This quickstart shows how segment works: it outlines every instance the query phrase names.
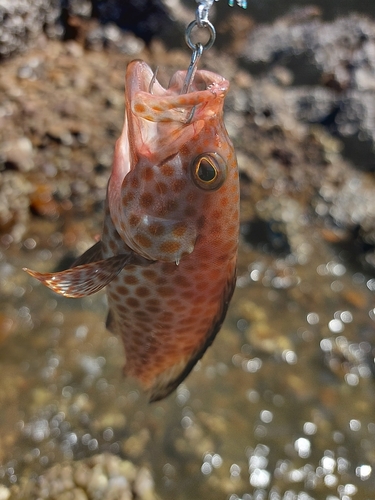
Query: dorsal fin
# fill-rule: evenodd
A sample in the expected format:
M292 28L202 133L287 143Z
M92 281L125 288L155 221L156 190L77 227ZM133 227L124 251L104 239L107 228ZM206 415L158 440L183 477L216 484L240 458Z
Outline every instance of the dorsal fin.
M100 240L92 246L81 255L81 256L76 259L70 267L71 268L97 261L99 261L103 259L102 248L102 241Z

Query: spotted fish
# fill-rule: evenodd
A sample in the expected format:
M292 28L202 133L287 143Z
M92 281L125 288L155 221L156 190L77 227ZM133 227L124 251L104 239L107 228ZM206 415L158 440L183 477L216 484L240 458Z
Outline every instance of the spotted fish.
M56 292L67 297L82 297L107 287L109 309L107 324L109 330L120 335L125 347L125 374L135 377L149 394L151 401L160 400L172 392L186 377L214 339L224 319L235 284L239 223L239 193L238 170L234 151L223 122L223 103L229 84L222 76L198 69L187 93L182 93L186 75L185 71L176 72L166 90L157 80L147 64L137 60L128 65L125 82L126 113L123 131L116 144L112 172L108 183L104 223L101 239L78 259L69 270L50 274L25 270Z

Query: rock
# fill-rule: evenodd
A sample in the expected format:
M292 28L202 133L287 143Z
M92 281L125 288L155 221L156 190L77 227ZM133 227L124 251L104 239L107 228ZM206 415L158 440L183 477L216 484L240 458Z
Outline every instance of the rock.
M120 458L110 454L101 454L84 460L68 462L56 465L42 474L37 481L35 479L24 482L21 486L15 486L11 488L12 500L22 500L27 497L28 500L47 499L53 498L59 500L157 500L154 490L154 484L150 471L145 467L138 469L130 462L121 460ZM9 496L3 496L4 500L8 500ZM4 489L4 495L10 490ZM0 500L2 492L0 488Z
M167 12L163 4L160 0L148 0L141 2L134 0L129 0L126 2L119 0L92 0L92 16L98 18L104 24L112 23L124 30L131 31L148 43L154 35L159 34L168 27L170 30L172 24Z
M25 178L22 174L14 171L1 172L0 181L0 232L10 234L14 242L20 242L26 229L26 223L29 217L29 195L32 190L32 185Z
M250 65L262 63L267 70L266 64L271 64L277 60L277 67L284 66L293 73L293 83L296 87L288 93L287 99L297 118L308 123L321 123L341 139L356 138L350 144L353 158L356 150L366 145L366 153L362 157L364 163L356 165L365 170L373 170L375 162L375 49L375 23L368 17L353 14L330 22L325 22L317 18L297 19L293 15L281 18L270 25L261 25L255 28L248 37L247 45L242 51L242 55ZM370 141L370 148L365 142Z
M23 172L27 172L31 170L34 166L33 155L33 146L29 138L25 137L21 137L13 141L10 141L0 146L0 155L3 157L3 161L8 168L13 168L19 171Z
M139 471L136 477L134 485L134 491L137 497L147 500L152 500L154 497L154 483L151 475L148 469L143 466Z
M10 496L10 490L6 487L2 485L0 485L0 500L8 500Z
M150 434L147 429L143 429L138 433L131 436L125 441L122 448L124 452L129 456L134 459L139 457L142 455L145 448L147 444L150 439Z
M17 52L23 51L41 35L45 29L52 28L55 24L59 15L59 0L1 0L0 5L0 58L9 56Z

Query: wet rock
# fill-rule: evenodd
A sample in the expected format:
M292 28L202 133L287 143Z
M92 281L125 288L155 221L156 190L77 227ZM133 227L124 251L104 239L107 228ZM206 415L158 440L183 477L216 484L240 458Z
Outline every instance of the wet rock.
M10 490L4 486L2 485L0 485L0 500L8 500L10 496Z
M44 473L36 480L31 480L19 486L11 487L11 500L20 500L26 497L30 500L54 498L58 500L157 500L154 490L154 482L148 469L144 467L138 469L128 461L123 461L119 458L109 454L94 456L85 460L56 465ZM4 499L9 498L4 495Z
M0 180L0 232L6 232L11 235L13 242L20 242L26 229L26 224L29 217L29 195L32 190L32 185L25 179L23 175L18 172L9 171L1 173Z
M320 226L322 238L334 244L349 241L354 242L367 266L374 266L374 236L373 232L375 212L372 201L375 196L373 168L375 164L375 107L375 94L368 79L375 78L375 64L373 47L375 38L375 23L367 18L354 15L329 23L316 19L284 18L272 24L256 27L250 34L247 47L242 51L245 61L243 66L254 73L245 85L246 78L242 76L233 78L232 91L227 100L230 112L226 114L226 122L229 132L236 144L240 170L243 176L241 209L244 235L249 245L269 251L291 252L299 259L308 259L310 253L306 229L312 220ZM341 87L329 85L323 76L329 73L339 82ZM367 85L363 86L357 78L366 70ZM306 69L306 63L316 70L315 78ZM348 78L341 75L344 69ZM307 80L300 80L304 74Z
M296 20L292 15L281 18L271 25L263 25L254 29L249 36L247 45L241 53L250 66L263 64L263 70L267 70L267 65L285 66L293 75L293 85L297 86L289 92L287 98L297 118L308 123L319 123L328 128L331 132L347 141L346 148L351 157L355 157L353 149L366 148L366 154L361 157L362 164L357 161L357 166L365 170L373 170L375 162L374 146L375 142L375 108L373 104L375 100L375 23L369 17L354 15L338 19L330 23L318 19Z
M0 346L8 337L8 336L15 332L17 325L15 320L11 317L2 313L0 313ZM1 498L1 493L0 495L0 500Z
M134 485L134 491L137 497L147 500L152 500L154 497L154 485L152 477L149 470L143 466L139 471L136 477Z
M142 2L130 0L126 2L118 0L92 0L92 16L98 18L104 24L113 23L120 27L121 29L134 32L138 36L147 42L149 42L153 36L162 33L167 27L171 29L171 21L163 4L160 0L147 0Z
M107 48L117 50L122 53L133 56L139 52L144 48L144 43L141 38L134 36L134 34L127 32L123 32L119 27L112 23L102 25L98 25L88 32L85 40L85 44L88 49L99 51Z
M114 0L95 0L79 2L75 0L40 0L36 1L26 0L3 0L0 4L0 58L8 57L18 52L23 52L38 41L44 35L54 38L61 38L68 40L87 38L87 42L90 47L95 47L99 50L105 47L112 46L125 53L132 54L136 53L142 40L149 42L154 35L164 36L167 32L170 40L178 33L171 19L168 14L168 10L161 0L149 0L145 2L129 1L125 3ZM98 27L96 23L83 24L88 18L97 18L103 27ZM125 35L124 31L135 34L139 39L131 35Z
M140 432L128 438L123 444L123 450L125 454L133 459L139 458L142 455L145 448L151 437L149 431L146 429L142 429Z
M31 44L35 41L38 36L46 29L51 28L55 25L59 15L59 0L3 0L0 4L0 57L8 57L16 52L23 51Z
M29 138L25 137L22 137L15 140L7 142L7 143L0 145L0 156L6 168L13 168L22 172L26 172L31 170L34 166L33 155L33 146Z
M277 328L273 325L272 325L267 316L267 312L256 304L249 301L244 301L239 304L238 311L242 319L245 320L248 325L245 331L246 337L251 345L261 352L265 352L275 354L280 354L285 351L292 349L292 344L286 336L281 336Z

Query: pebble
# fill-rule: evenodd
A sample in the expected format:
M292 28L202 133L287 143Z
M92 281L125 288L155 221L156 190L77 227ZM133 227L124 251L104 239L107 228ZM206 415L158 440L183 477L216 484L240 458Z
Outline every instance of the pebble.
M6 487L2 485L0 485L0 500L8 500L10 497L10 490Z
M27 500L41 500L53 498L59 500L156 500L154 489L154 482L150 471L145 467L137 468L131 463L116 456L107 453L94 456L85 460L68 462L54 466L39 476L39 480L30 480L21 487L18 485L13 487L9 490L4 487L0 487L0 500L7 500L12 493L12 500L24 500L26 491L33 493L27 493Z
M30 139L26 137L20 137L20 138L7 142L0 146L0 155L3 156L3 161L10 165L17 170L21 172L27 172L33 169L34 165L33 156L33 147L32 143Z

